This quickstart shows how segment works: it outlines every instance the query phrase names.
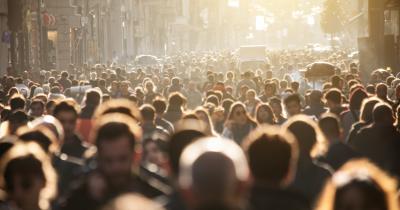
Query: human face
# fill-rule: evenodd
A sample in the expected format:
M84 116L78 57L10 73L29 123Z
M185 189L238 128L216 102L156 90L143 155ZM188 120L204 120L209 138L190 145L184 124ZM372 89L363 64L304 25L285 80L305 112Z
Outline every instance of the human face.
M301 107L299 103L295 101L293 101L289 102L286 106L286 110L289 116L293 116L301 113Z
M160 165L162 161L162 154L156 143L152 142L151 142L147 144L146 145L144 149L145 149L147 154L146 161L150 163L157 164L155 165Z
M35 103L33 104L32 104L30 108L31 112L31 116L35 117L39 117L43 115L44 111L44 107L41 104Z
M270 115L268 111L264 108L261 108L257 114L258 114L258 119L261 119L262 122L266 122L270 117Z
M134 150L130 144L128 137L119 137L110 141L104 141L100 144L98 153L99 155L99 167L101 171L104 175L111 186L115 188L120 188L124 186L129 180L131 173L131 169L133 161L134 154Z
M273 88L269 86L264 89L265 93L265 95L269 96L273 96Z
M55 117L59 120L63 127L66 139L74 135L77 119L77 114L71 111L60 111Z
M19 207L24 208L28 207L37 206L39 201L40 196L40 192L41 192L45 185L45 181L41 178L38 176L27 177L23 177L23 175L16 175L14 178L14 188L12 192L10 192L10 196L12 199Z
M282 108L280 104L274 103L269 104L271 105L272 110L275 115L276 116L280 116L282 113Z
M233 112L233 120L237 123L243 124L247 122L247 120L246 111L241 107L237 107Z

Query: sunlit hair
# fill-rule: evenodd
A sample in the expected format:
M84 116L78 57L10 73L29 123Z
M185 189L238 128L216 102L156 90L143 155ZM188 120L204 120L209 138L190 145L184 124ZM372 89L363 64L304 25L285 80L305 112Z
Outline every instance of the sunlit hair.
M17 130L16 134L20 139L21 141L28 142L36 142L45 152L49 154L49 155L58 153L60 148L60 143L54 133L47 127L43 125L40 125L32 128L30 128L27 126L22 127Z
M106 114L113 113L117 113L124 114L137 121L137 122L141 122L142 120L141 114L139 109L135 103L127 99L115 99L104 102L96 109L94 116L94 119L97 119Z
M193 130L198 131L202 133L208 134L207 131L208 131L208 127L205 122L199 119L198 119L197 115L193 114L188 114L191 115L195 115L193 116L197 118L185 117L184 117L178 121L174 124L175 132L176 133L177 133L184 130Z
M324 189L318 202L316 210L334 210L339 190L355 182L365 183L372 186L382 193L385 199L386 203L387 210L399 210L397 199L397 181L391 177L372 163L365 159L359 159L357 160L353 160L347 163L338 170L326 184Z
M43 209L48 209L50 206L50 200L56 196L57 190L57 174L52 166L51 161L49 157L42 149L39 145L33 142L26 143L22 142L17 142L2 158L0 161L0 170L1 174L0 181L0 188L5 189L9 189L10 186L7 186L12 183L6 183L13 180L5 180L9 179L4 176L9 173L8 165L14 161L21 159L28 158L32 157L37 160L41 162L41 170L43 174L45 180L45 187L41 190L39 200L39 206Z
M210 117L208 113L204 108L198 107L195 111L194 113L198 116L199 119L203 121L206 124L207 128L207 134L210 135L215 135L214 127ZM204 115L206 119L202 119L201 114L203 117Z
M323 133L320 129L316 122L314 121L308 116L302 114L291 117L284 125L284 129L288 130L294 135L297 140L299 147L300 151L300 155L309 155L313 157L324 155L327 150L327 146L328 144L326 139ZM308 154L303 154L304 152L311 152Z
M163 210L164 208L159 204L141 195L137 194L130 193L128 194L124 194L119 196L112 200L100 210Z
M53 116L51 115L46 115L36 119L27 125L31 128L41 127L45 127L49 129L56 138L58 140L58 144L61 145L63 144L64 140L64 132L62 124Z
M373 121L373 110L375 105L381 102L383 102L382 100L376 97L370 97L372 98L367 98L363 100L361 107L360 114L360 121L364 122L365 123L372 123Z
M269 105L265 103L261 103L257 105L255 115L256 119L259 124L266 123L272 124L270 125L276 124L277 121L275 116L270 105ZM268 112L269 116L268 122L264 122L261 118L260 120L259 114L258 114L261 109L265 109Z
M268 178L274 181L280 182L284 181L283 178L287 178L286 183L280 183L286 185L290 183L294 177L296 169L299 152L297 141L291 132L286 131L277 126L269 125L260 125L248 135L242 144L242 148L246 153L252 173L254 178L263 180Z
M241 108L246 112L246 115L248 121L257 124L251 117L247 111L246 110L246 109L245 105L241 102L236 102L231 106L230 111L228 115L227 120L232 120L234 115L234 111L235 113L236 109Z
M186 147L183 152L180 159L180 165L179 182L180 186L184 189L188 189L194 185L197 180L194 180L194 175L193 166L197 160L207 153L218 153L226 157L232 161L234 168L236 181L240 181L245 182L248 180L250 173L245 155L243 151L234 141L220 138L216 137L206 137L198 140Z
M100 143L99 141L106 138L111 138L115 139L121 136L129 135L131 143L132 148L138 149L135 145L141 144L142 134L142 130L136 121L132 118L125 114L117 113L109 113L111 114L106 114L97 119L91 132L89 137L90 141L95 143L97 147ZM122 128L120 129L129 133L121 133L114 130L115 133L109 129L112 128Z

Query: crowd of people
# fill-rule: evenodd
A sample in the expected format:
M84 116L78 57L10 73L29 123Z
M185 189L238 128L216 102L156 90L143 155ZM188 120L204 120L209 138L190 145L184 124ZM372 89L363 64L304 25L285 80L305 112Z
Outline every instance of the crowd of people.
M301 210L399 210L398 185L400 174L400 75L389 69L378 69L364 78L355 60L349 60L345 50L317 53L308 50L269 52L270 63L254 69L238 69L236 57L229 53L184 54L167 58L159 65L143 67L112 64L76 67L71 65L65 70L45 70L35 73L27 71L16 74L11 71L1 78L0 99L0 210L85 210L89 209L110 210ZM336 66L335 74L310 81L299 70L316 61L328 61Z

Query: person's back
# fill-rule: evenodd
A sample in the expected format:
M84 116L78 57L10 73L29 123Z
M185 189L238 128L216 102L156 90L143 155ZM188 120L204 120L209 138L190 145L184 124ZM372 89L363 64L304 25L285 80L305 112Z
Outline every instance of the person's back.
M299 159L298 166L296 176L294 181L290 187L294 191L302 193L307 198L309 202L313 203L318 196L326 180L331 176L331 172L328 166L306 158L302 157Z
M357 153L348 145L344 143L344 140L342 136L342 130L340 126L340 121L338 117L333 113L324 113L319 121L319 126L329 142L329 147L327 152L324 158L322 158L322 161L327 164L335 170L337 170L348 161L353 158L358 157Z
M400 134L393 125L394 120L392 110L390 105L383 103L379 103L375 105L373 112L374 123L361 129L355 137L354 142L352 142L352 145L357 152L366 157L379 166L384 169L396 175L400 174L400 158L399 154L400 146Z
M253 185L250 190L249 201L250 209L255 210L279 210L283 209L288 210L306 210L311 209L310 203L304 196L289 189L286 187L293 181L293 176L296 172L296 168L298 149L296 142L293 136L287 132L283 133L278 127L263 125L251 133L246 139L243 147L247 154L248 159L251 172L254 180Z
M296 176L290 188L301 193L313 204L321 190L327 178L331 177L331 169L326 165L319 163L313 158L312 153L316 153L315 148L319 149L323 146L325 140L319 128L315 123L315 122L308 117L303 115L292 117L286 124L288 131L292 132L296 138L299 145L300 151L299 162L298 160Z

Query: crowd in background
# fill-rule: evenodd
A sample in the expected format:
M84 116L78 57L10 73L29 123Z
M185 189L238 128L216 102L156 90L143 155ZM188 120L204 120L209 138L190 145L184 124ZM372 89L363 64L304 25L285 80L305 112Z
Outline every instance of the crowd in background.
M356 60L349 58L350 50L315 52L311 50L269 51L269 63L253 69L240 69L237 58L230 52L187 53L165 58L158 65L146 66L109 64L84 65L80 67L71 65L65 69L34 72L25 71L16 75L11 71L0 79L0 174L0 209L45 210L50 209L71 210L98 209L123 210L127 209L148 210L158 209L177 210L312 210L397 210L399 206L397 193L400 174L400 75L389 69L378 69L367 75L360 69ZM300 71L315 61L331 62L335 67L334 75L310 79Z

